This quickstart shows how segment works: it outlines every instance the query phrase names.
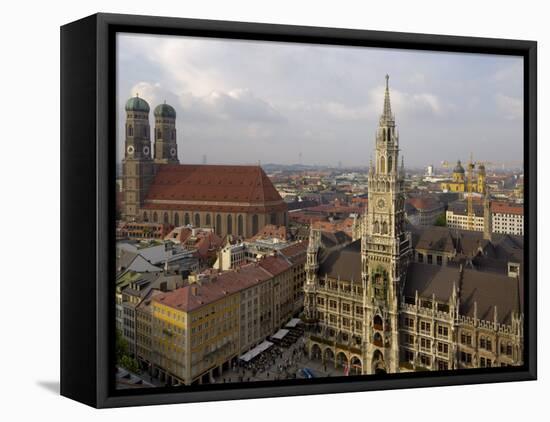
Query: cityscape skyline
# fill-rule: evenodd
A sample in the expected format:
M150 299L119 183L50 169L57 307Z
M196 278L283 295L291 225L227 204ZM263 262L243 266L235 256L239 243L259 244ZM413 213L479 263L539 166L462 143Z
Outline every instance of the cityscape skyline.
M344 183L335 172L321 172L303 177L301 170L268 174L259 166L181 164L177 155L176 111L165 102L154 107L154 128L148 120L152 108L139 96L126 101L125 144L121 190L118 195L116 311L117 343L117 383L122 389L137 383L149 387L358 375L521 366L523 362L523 178L513 173L487 174L484 163L453 166L452 174L442 177L409 177L400 162L398 124L392 109L388 74L372 159L367 173Z
M515 57L277 43L124 34L118 36L117 76L118 120L117 153L121 156L123 145L124 102L137 93L154 107L165 101L173 106L177 113L176 125L180 160L185 163L202 163L207 155L209 164L223 163L232 164L267 163L362 167L367 165L371 155L384 87L383 75L389 73L392 92L392 105L401 129L406 135L402 153L407 167L418 167L432 164L438 167L441 161L467 160L473 150L475 159L498 162L516 162L523 154L523 81L522 59ZM426 151L432 156L426 160Z

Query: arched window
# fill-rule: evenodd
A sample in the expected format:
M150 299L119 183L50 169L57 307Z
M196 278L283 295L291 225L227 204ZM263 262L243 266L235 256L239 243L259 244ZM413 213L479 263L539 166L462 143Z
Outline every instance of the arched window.
M379 222L377 221L376 220L374 224L373 231L374 233L378 233L379 231Z
M174 224L176 227L179 226L179 214L176 212L174 215Z
M215 230L218 235L221 235L222 231L222 219L220 214L217 214L216 219Z
M200 216L197 212L194 217L194 223L195 227L200 227Z
M232 217L231 215L227 215L227 234L232 234L232 221L233 223Z
M128 125L128 136L133 136L133 129L132 125Z
M391 130L389 127L386 131L386 140L389 144L391 137Z
M387 181L385 185L386 189L386 192L389 192L390 190L390 183L388 182Z
M393 165L392 156L389 156L388 159L388 172L392 173L390 172L394 171L391 169L393 168L392 165Z
M385 157L381 157L380 160L380 171L381 173L385 173Z
M383 321L380 315L376 315L373 320L374 325L377 326L382 327L383 323Z
M242 215L239 215L237 219L237 231L238 235L242 236L243 234L243 219Z
M210 214L206 214L206 226L209 227L211 226L211 218Z
M144 222L148 222L148 217L147 212L144 212L143 215L143 220Z
M164 212L163 220L164 224L168 224L169 222L169 216L167 212Z
M184 225L186 225L186 226L190 224L190 217L188 213L186 212L184 216Z
M258 215L254 214L252 218L252 235L258 234L257 233L259 229L259 222Z
M383 222L382 225L382 234L387 234L388 232L388 226L386 222Z
M157 212L154 212L153 215L153 222L156 222L154 223L158 222L158 217Z

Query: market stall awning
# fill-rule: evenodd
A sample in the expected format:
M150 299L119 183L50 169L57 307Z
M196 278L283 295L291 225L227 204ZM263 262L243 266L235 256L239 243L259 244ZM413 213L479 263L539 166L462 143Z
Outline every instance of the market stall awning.
M270 348L273 344L273 343L268 341L264 341L249 351L240 356L239 359L245 362L248 362L264 351Z
M282 340L289 332L289 330L285 329L280 329L270 338L277 340Z
M286 325L285 327L292 328L296 327L301 321L299 318L292 318Z

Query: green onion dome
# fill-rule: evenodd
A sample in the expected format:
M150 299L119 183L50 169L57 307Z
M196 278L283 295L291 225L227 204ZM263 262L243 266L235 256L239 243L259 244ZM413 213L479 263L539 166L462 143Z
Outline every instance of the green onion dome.
M157 117L164 117L176 119L176 112L174 108L165 102L165 103L158 105L154 110L154 116Z
M149 113L150 109L149 104L144 100L138 96L136 95L136 96L131 98L126 102L125 109L128 112L140 112Z

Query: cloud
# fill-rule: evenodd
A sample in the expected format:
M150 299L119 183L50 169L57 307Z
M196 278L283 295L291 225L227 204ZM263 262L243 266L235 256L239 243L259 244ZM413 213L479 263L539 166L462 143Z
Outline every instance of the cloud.
M415 93L400 91L390 87L390 99L393 112L401 117L405 116L426 115L441 115L445 112L445 108L439 98L434 94L426 92ZM382 107L385 89L382 85L371 90L369 94L370 98L370 106L371 112L379 114L382 112Z
M229 120L258 123L281 123L286 119L279 111L267 101L256 96L249 90L245 88L233 89L227 92L215 90L204 96L197 96L190 92L185 92L180 94L164 89L160 83L152 83L140 81L131 88L129 96L138 94L142 98L149 102L151 108L165 101L175 107L177 112L182 112L182 117L187 120L191 117L202 120Z
M493 79L498 82L515 83L522 83L523 77L523 62L516 61L512 63L506 63L506 65L500 67L494 72Z
M158 82L153 83L145 81L141 81L132 86L132 87L128 93L128 97L139 95L143 99L148 102L152 110L158 105L166 101L169 104L177 104L179 101L178 96L169 90L167 90Z
M502 112L505 118L509 120L514 120L523 119L523 100L519 98L508 96L500 93L495 96L496 105L498 109Z
M425 164L427 150L434 155L430 160L448 160L463 150L474 151L482 147L477 140L482 137L500 145L496 152L504 160L521 153L521 144L517 140L522 128L522 71L521 58L484 55L478 55L268 42L125 34L120 36L117 50L119 151L123 151L124 105L127 98L137 92L154 107L166 100L177 112L177 135L183 162L200 162L203 154L208 154L208 162L296 162L300 150L305 163L336 163L364 165L372 151L376 126L383 107L385 73L390 74L391 103L402 137L407 164Z
M216 90L203 97L195 97L191 102L191 104L205 114L212 116L216 116L221 119L226 120L233 119L239 121L267 123L280 123L285 120L281 113L267 101L255 96L250 90L246 89L233 89L227 92L220 91Z

